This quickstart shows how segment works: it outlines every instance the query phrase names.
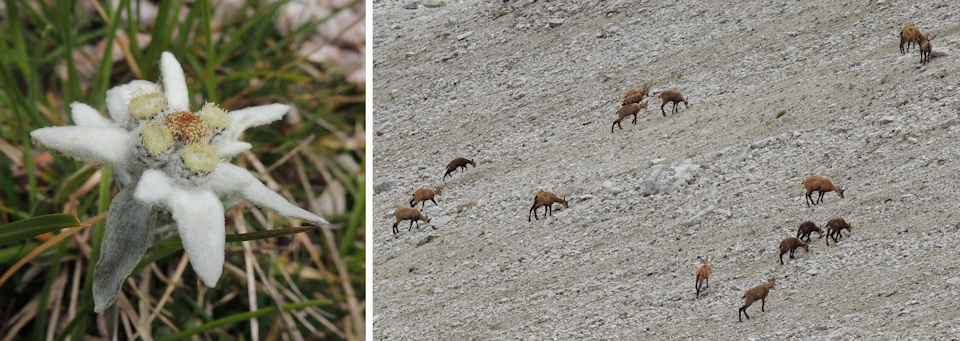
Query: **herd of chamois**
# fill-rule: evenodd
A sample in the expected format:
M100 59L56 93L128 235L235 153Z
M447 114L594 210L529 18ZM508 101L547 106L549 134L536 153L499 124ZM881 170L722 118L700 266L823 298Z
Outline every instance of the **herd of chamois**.
M779 247L779 263L783 264L783 256L789 253L789 258L793 260L795 250L801 247L809 253L810 234L816 232L821 239L826 228L826 245L832 238L835 243L844 236L840 233L842 229L852 230L850 226L843 218L831 218L822 229L810 220L800 224L795 237L784 238ZM404 220L410 220L409 232L415 222L419 228L419 220L429 223L430 219L414 207L418 204L422 204L421 209L425 209L427 199L435 204L434 196L441 195L442 187L436 189L422 188L415 191L409 202L411 207L398 207L394 213L396 221L393 225L393 234L398 233L397 225ZM611 126L611 134L616 126L622 130L621 121L628 116L633 116L632 124L637 124L637 115L643 110L647 109L647 102L642 100L650 95L649 87L627 90L617 114L617 118ZM822 203L826 192L836 192L840 198L844 198L844 189L832 183L831 179L821 176L812 175L804 178L802 184L805 189L805 202L808 207ZM907 53L912 45L917 44L921 57L921 64L926 64L929 60L932 49L929 37L920 32L917 27L909 25L903 27L900 32L900 52ZM738 311L738 320L742 321L743 314L749 319L746 310L757 300L761 300L761 312L765 307L765 300L770 290L775 289L775 279L770 277L769 282L747 290L743 296L744 304ZM552 206L558 203L569 208L567 200L549 192L540 190L535 194L533 204L528 211L528 222L533 217L538 220L537 208L545 207L544 216L552 215ZM670 89L659 92L662 116L668 116L664 108L668 104L673 104L671 113L677 114L679 102L689 108L688 99L679 91ZM703 263L695 272L696 299L708 287L711 270L708 257L697 257ZM465 170L468 164L476 168L476 163L469 159L458 157L447 164L443 179L444 180L458 169ZM812 196L817 191L817 198Z

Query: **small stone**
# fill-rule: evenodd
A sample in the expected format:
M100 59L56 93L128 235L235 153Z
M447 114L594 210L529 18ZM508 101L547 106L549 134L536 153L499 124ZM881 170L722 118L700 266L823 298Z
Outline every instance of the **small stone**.
M433 8L437 8L445 5L445 2L441 0L424 0L422 4L424 7Z
M508 89L511 89L519 87L525 84L528 78L524 77L518 77L518 78L508 81L506 85Z
M879 119L878 122L878 123L883 124L888 124L896 121L896 117L887 115L889 116L884 116Z
M408 9L413 10L418 8L418 4L415 2L409 2L403 5L403 7L404 9Z
M732 213L730 210L724 209L719 209L715 211L722 216L727 218L731 218L732 217Z
M469 32L464 33L457 36L457 40L463 40L469 37L473 34L473 31L469 31Z
M946 279L946 283L953 285L960 283L960 277L954 277L947 280Z
M561 26L564 22L564 20L562 19L549 19L548 22L549 27L553 28Z
M953 117L955 118L952 118L948 119L940 124L941 128L946 129L957 124L957 118Z

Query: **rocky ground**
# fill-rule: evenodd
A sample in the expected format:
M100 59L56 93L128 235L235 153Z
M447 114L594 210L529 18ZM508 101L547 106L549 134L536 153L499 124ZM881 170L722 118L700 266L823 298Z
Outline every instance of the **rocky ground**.
M626 1L374 0L373 151L374 200L373 323L375 339L817 339L956 339L960 332L960 261L954 244L960 236L960 99L959 95L960 3L879 0L850 2L790 1ZM609 131L625 90L649 84L653 92L676 88L688 96L690 106L663 117L656 95L634 125L626 118L622 130ZM822 226L832 217L844 217L854 228L833 246L818 238L784 265L778 263L778 245L808 219ZM416 188L442 186L443 194L423 210L432 223L392 235L393 209L407 203ZM934 38L932 62L922 67L915 48L903 56L899 51L899 27L912 23ZM828 192L822 204L809 208L804 204L802 178L812 174L828 176L845 189L845 199ZM531 222L525 219L536 191L543 189L568 198L569 209L558 205L552 217ZM778 282L761 313L759 301L747 310L753 319L736 322L744 292L772 277ZM694 277L700 255L711 257L710 287L695 300ZM477 165L442 181L445 164L458 156L475 159Z

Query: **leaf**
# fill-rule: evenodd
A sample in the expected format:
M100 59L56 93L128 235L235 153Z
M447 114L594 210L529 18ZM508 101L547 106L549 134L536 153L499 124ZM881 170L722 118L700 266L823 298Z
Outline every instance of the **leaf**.
M19 242L44 233L56 231L65 228L79 226L80 223L76 216L68 214L50 214L22 220L0 227L0 246Z
M116 195L111 203L101 246L101 254L94 270L92 291L95 303L94 311L98 313L106 309L114 303L124 281L130 274L145 253L148 245L147 240L149 228L154 221L156 210L134 199L132 187L126 187Z
M239 242L272 238L315 230L317 226L307 226L303 227L295 227L253 232L241 234L226 235L226 242L230 243L235 242Z

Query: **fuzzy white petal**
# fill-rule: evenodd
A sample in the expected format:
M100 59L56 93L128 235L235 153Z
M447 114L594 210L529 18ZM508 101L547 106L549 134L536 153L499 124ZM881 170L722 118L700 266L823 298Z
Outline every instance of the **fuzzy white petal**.
M231 119L231 124L224 133L226 137L233 139L238 139L241 134L249 127L267 124L280 119L289 109L289 105L279 104L270 104L266 105L257 106L231 111L228 114Z
M227 163L220 163L215 170L208 175L209 179L208 184L213 191L223 195L234 196L238 195L244 199L258 206L270 209L284 216L312 222L318 224L329 224L326 220L289 202L282 196L268 188L258 180L246 169Z
M168 101L168 107L175 111L184 111L189 110L189 103L188 90L183 70L180 63L176 59L172 53L168 52L163 52L161 56L160 66L161 72L161 80L163 84L164 92Z
M229 160L241 153L252 148L251 144L234 140L225 140L217 146L220 152L220 156L224 159Z
M106 93L106 104L110 115L115 122L123 126L127 125L131 118L130 112L128 106L131 98L136 95L153 92L158 92L161 90L160 86L154 83L142 80L134 80L129 83L111 88Z
M84 161L101 164L108 164L116 167L125 168L130 167L134 158L132 154L133 147L135 143L127 130L119 127L92 127L63 126L59 127L49 127L37 129L31 132L31 137L40 144L65 154Z
M146 169L143 173L138 181L134 196L138 200L148 205L157 205L163 202L163 200L169 196L173 188L173 179L163 172L155 169Z
M70 104L72 115L71 116L73 121L76 126L99 127L106 127L112 125L113 121L100 114L99 111L83 103L78 102L74 102Z
M210 287L215 287L222 273L224 260L225 240L225 224L224 209L220 200L214 193L207 190L185 190L178 188L174 188L166 200L166 206L171 212L178 225L178 230L181 236L184 249L194 270L205 284Z

